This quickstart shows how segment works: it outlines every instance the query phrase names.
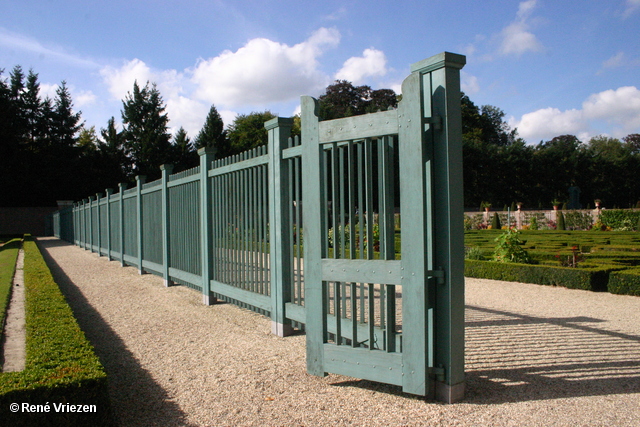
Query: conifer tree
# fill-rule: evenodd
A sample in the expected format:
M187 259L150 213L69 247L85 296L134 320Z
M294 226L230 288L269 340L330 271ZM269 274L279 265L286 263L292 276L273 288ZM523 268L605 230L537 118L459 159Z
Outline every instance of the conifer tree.
M150 87L148 82L141 90L136 80L133 87L133 91L128 93L123 103L122 117L124 126L123 135L123 145L132 162L134 175L146 175L148 181L157 179L160 175L160 165L171 162L172 147L170 143L171 136L168 132L168 118L162 98L155 84Z
M223 121L214 104L212 105L205 121L205 123L202 129L196 137L194 141L194 144L197 149L204 147L211 147L215 148L216 154L216 158L222 158L229 155L230 147L224 127Z

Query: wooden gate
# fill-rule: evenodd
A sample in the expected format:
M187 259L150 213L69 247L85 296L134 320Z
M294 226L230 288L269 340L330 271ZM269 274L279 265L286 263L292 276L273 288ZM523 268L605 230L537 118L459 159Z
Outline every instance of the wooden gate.
M445 52L416 64L402 86L402 98L397 110L327 121L318 120L316 99L302 97L302 121L304 220L304 268L308 372L317 375L333 373L402 386L403 391L451 402L462 398L464 391L464 314L462 169L459 71L464 65L465 57Z

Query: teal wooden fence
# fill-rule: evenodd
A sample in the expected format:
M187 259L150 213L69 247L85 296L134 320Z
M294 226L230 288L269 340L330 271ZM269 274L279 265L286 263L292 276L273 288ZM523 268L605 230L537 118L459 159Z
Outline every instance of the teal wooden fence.
M302 97L302 139L290 137L293 119L276 118L264 124L269 134L268 145L226 159L216 159L210 149L201 149L199 167L173 174L171 165L162 166L162 178L151 183L138 176L134 189L123 185L86 199L52 215L54 235L110 259L162 277L166 285L185 285L202 293L205 305L221 299L272 317L272 333L285 337L295 328L306 328L308 372L319 376L331 372L399 385L407 392L453 402L464 395L464 314L462 170L459 72L465 61L463 56L444 53L415 64L403 85L403 97L397 110L322 122L318 120L316 99Z

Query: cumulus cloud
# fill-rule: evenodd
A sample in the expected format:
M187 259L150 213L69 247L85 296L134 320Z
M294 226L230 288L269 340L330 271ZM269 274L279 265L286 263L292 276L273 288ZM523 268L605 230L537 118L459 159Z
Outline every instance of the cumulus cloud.
M517 13L515 21L503 29L500 36L501 40L500 53L507 55L513 54L519 56L528 51L537 52L543 49L542 45L534 34L530 31L530 26L529 19L532 12L536 5L537 0L527 0L519 4L519 9Z
M325 49L336 46L340 40L340 34L336 29L320 28L304 42L291 46L262 38L252 39L244 46L234 52L227 50L213 58L199 61L192 73L191 81L197 86L195 96L199 99L231 108L243 105L263 106L268 103L286 101L296 98L303 93L317 92L326 86L329 78L318 69L318 59Z
M387 61L386 56L382 51L371 48L365 49L361 57L354 57L350 58L344 63L342 68L335 74L335 79L340 80L346 80L351 82L355 85L361 84L366 77L375 76L383 76L388 72L386 67Z
M604 133L597 128L599 122L603 122L613 126L613 136L618 137L640 132L640 90L632 85L612 90L608 90L590 95L582 104L582 108L563 111L556 108L547 108L524 114L519 121L513 118L508 123L513 127L517 127L519 135L530 142L536 142L540 140L547 140L562 134L574 134L584 141L595 135Z
M182 125L193 138L201 128L211 105L216 106L225 124L230 124L236 116L237 108L264 108L275 103L297 99L301 94L319 92L330 82L330 76L320 71L318 59L326 49L336 46L340 40L340 33L334 28L321 28L301 43L291 46L263 38L252 39L235 52L227 50L210 59L201 59L192 67L182 71L154 69L139 59L128 60L119 66L105 66L99 72L113 99L123 100L132 89L135 81L142 87L148 82L156 84L166 104L166 110L171 120L172 132Z
M175 132L179 126L183 126L191 137L201 128L209 108L210 107L197 100L191 98L185 89L185 85L188 81L185 73L174 70L154 70L143 61L137 58L126 62L121 67L106 66L101 69L100 73L113 99L124 100L132 90L135 81L142 89L149 81L150 85L155 83L166 105L166 111L170 119L171 131ZM172 124L179 124L177 127Z
M480 88L478 78L462 70L460 75L461 79L461 90L467 95L471 95L479 92Z

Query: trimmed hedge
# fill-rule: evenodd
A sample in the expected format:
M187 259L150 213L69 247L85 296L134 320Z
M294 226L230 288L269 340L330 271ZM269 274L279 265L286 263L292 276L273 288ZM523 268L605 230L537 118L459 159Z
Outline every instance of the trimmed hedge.
M24 266L25 282L26 367L23 372L0 373L0 418L5 425L19 426L76 425L113 425L107 386L107 376L91 345L80 328L70 308L52 276L34 240L26 235L24 244L25 256ZM41 412L10 412L11 403L40 405ZM71 407L66 405L91 405L80 409L95 409L96 412L68 412ZM61 406L68 411L56 412L54 405ZM47 406L50 412L43 412Z
M569 288L597 291L606 291L610 272L620 269L620 267L612 266L593 268L574 268L544 265L538 265L469 260L465 260L464 276L469 277L520 282L544 285L561 286Z
M16 261L21 243L20 239L14 239L5 243L0 250L0 340L3 334L6 311L11 297L12 281L15 271Z
M619 271L611 273L608 285L609 292L617 294L640 296L640 269L631 269L627 270Z

